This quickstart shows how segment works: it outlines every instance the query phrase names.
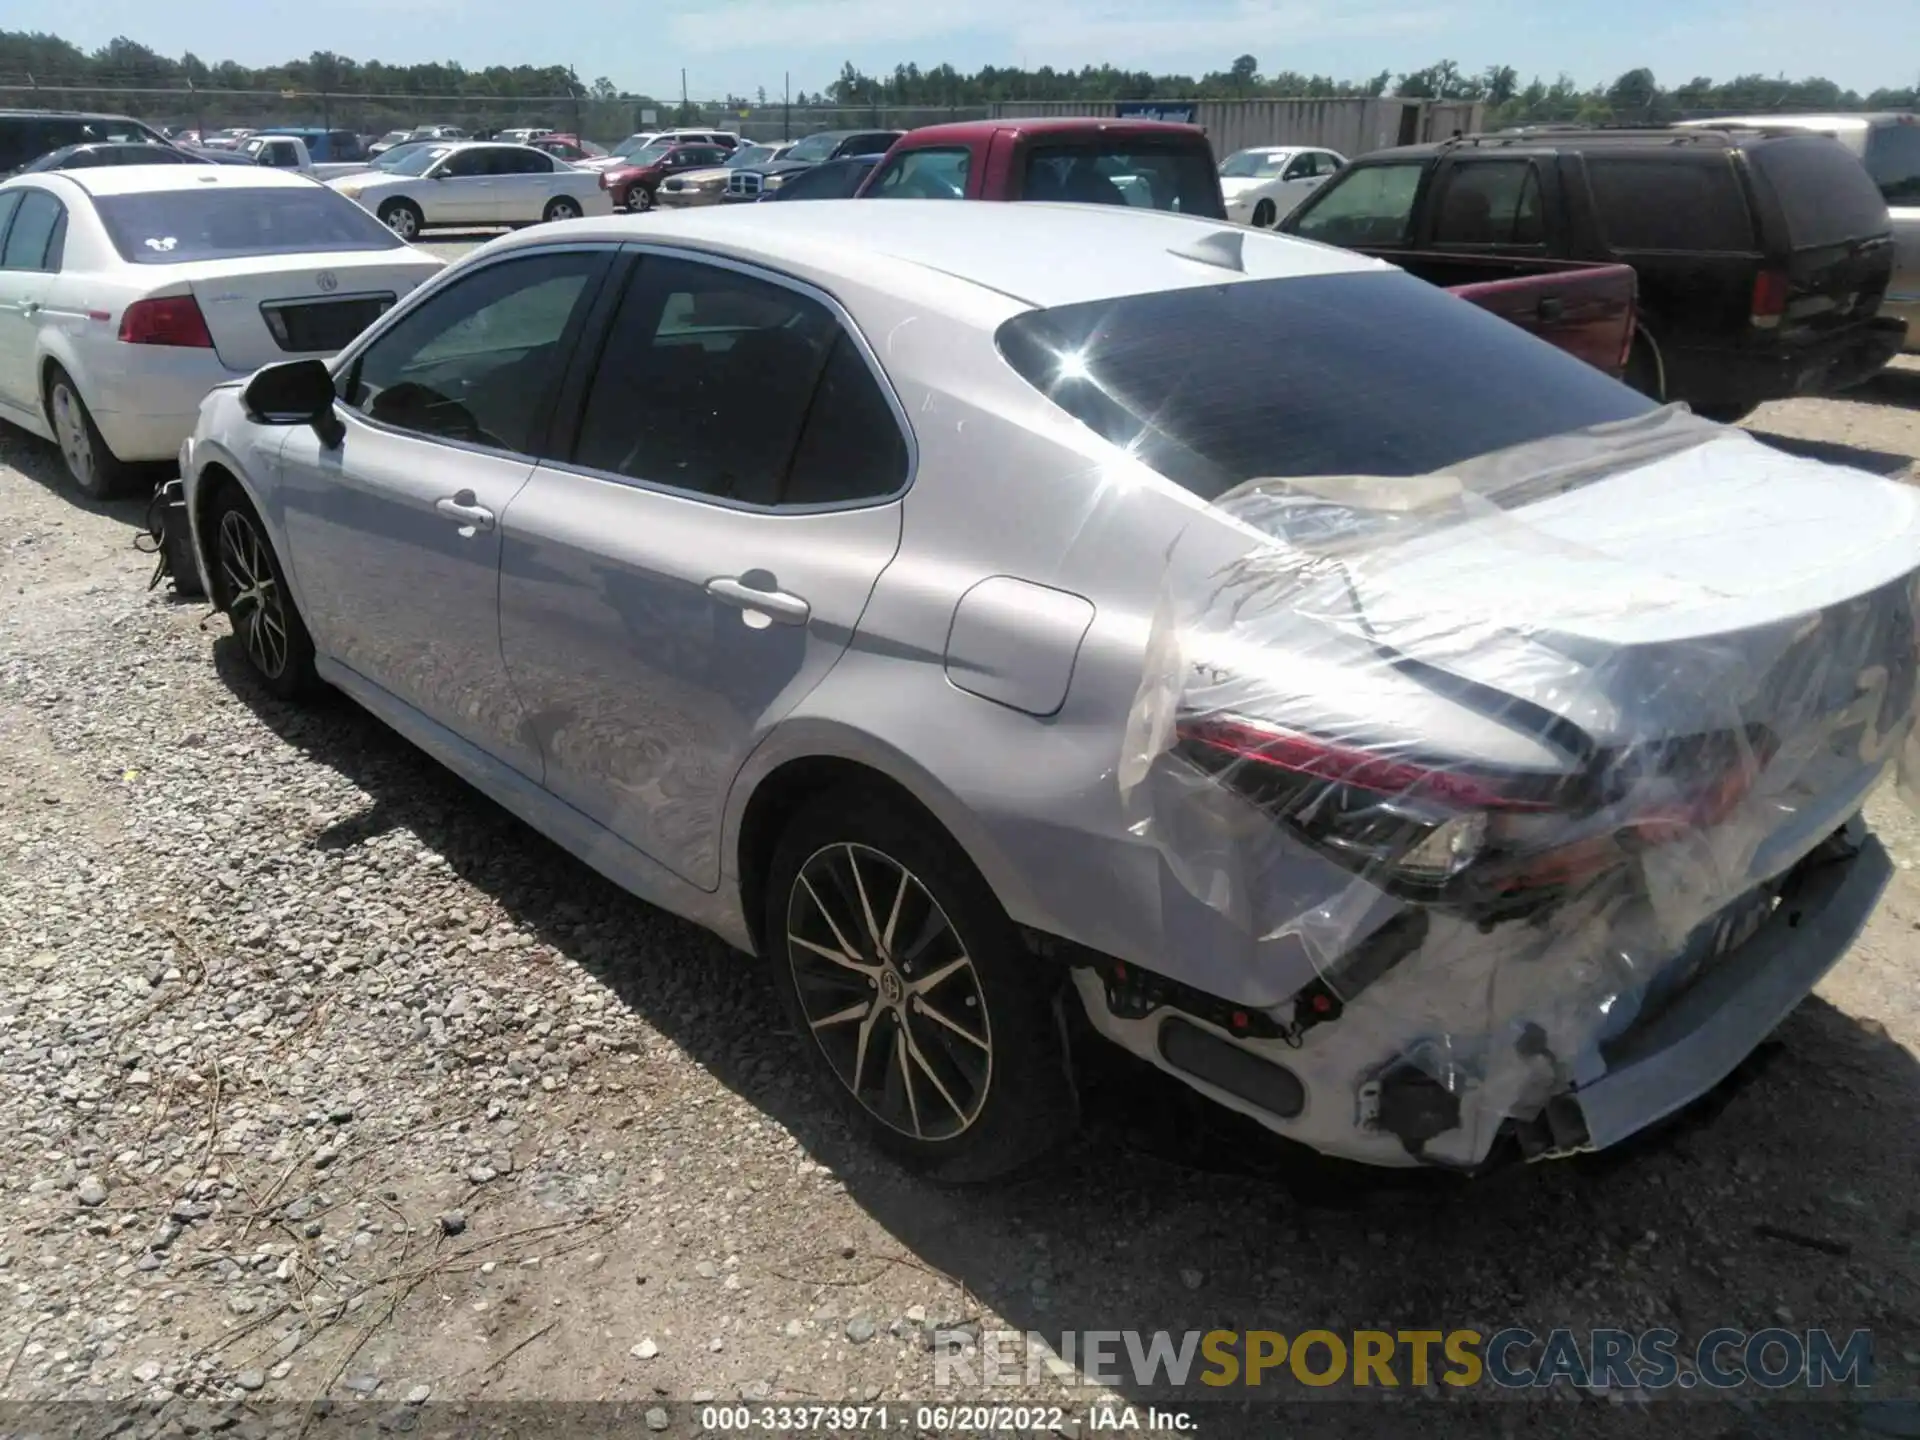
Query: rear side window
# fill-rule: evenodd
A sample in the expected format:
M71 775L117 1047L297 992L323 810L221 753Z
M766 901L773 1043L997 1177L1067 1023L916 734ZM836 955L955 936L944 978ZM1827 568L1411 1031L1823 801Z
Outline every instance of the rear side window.
M1669 159L1663 156L1587 156L1586 171L1603 234L1615 251L1684 251L1753 253L1758 244L1746 196L1730 163L1718 153L1697 160Z
M1889 206L1920 206L1920 123L1877 126L1870 134L1865 160L1869 174Z
M1758 143L1747 151L1750 165L1771 184L1786 218L1789 239L1795 249L1835 245L1889 232L1887 202L1859 160L1836 141L1820 136L1797 136Z
M971 157L971 151L964 147L911 150L892 157L868 192L868 198L965 199Z
M1021 200L1123 205L1224 220L1225 214L1218 177L1210 152L1201 147L1175 147L1121 142L1114 145L1034 146L1027 151Z
M863 358L826 305L796 290L719 266L652 256L645 259L617 309L583 414L573 460L583 467L713 497L761 505L808 505L875 497L897 490L905 477L905 450L894 417Z
M50 256L63 229L64 208L56 198L42 191L30 190L23 194L5 239L4 250L0 250L0 269L12 271L38 271L57 268L57 256L49 263Z
M1406 244L1410 236L1413 212L1426 166L1418 162L1373 165L1352 169L1317 192L1302 211L1283 224L1283 229L1299 236L1342 247L1392 247Z
M896 417L856 345L844 331L839 334L817 386L781 499L784 505L809 505L850 502L892 494L906 481L909 454Z
M1459 163L1448 174L1435 221L1434 240L1436 245L1522 247L1544 245L1541 190L1537 168L1529 161L1479 161Z
M1328 475L1411 476L1432 472L1499 449L1652 412L1653 402L1507 322L1407 274L1389 271L1241 282L1031 311L1005 322L996 336L1002 352L1023 378L1083 423L1207 501L1253 478Z
M301 185L287 188L204 188L95 197L94 206L118 253L133 264L170 264L231 257L321 251L373 251L400 248L404 242L357 205L325 187Z

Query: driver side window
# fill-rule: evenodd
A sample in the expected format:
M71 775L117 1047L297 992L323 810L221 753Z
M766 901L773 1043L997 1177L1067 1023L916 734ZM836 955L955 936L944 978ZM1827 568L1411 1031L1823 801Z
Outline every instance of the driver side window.
M543 436L549 396L565 360L565 340L606 262L606 252L579 250L534 255L489 265L434 296L373 342L351 367L343 403L367 419L428 438L453 440L521 454L535 454Z
M1284 228L1298 236L1340 246L1395 246L1408 242L1415 203L1425 171L1423 164L1394 163L1356 168L1312 193L1308 207L1296 212L1296 218Z

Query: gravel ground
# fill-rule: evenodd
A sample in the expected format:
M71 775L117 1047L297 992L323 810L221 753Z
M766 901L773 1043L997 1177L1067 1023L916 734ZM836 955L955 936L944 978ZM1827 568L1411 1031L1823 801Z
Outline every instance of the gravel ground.
M0 1234L0 1398L132 1400L168 1415L191 1402L360 1397L397 1408L432 1400L952 1400L932 1384L931 1330L967 1324L1036 1330L1552 1326L1872 1328L1884 1395L1920 1395L1920 970L1920 824L1888 796L1870 811L1903 873L1855 951L1743 1075L1679 1128L1603 1159L1531 1168L1470 1186L1364 1178L1316 1166L1116 1062L1091 1067L1085 1138L1046 1174L987 1194L941 1191L901 1175L846 1131L803 1070L758 969L691 927L625 897L344 702L301 713L251 685L224 621L145 589L151 561L132 550L140 506L91 507L60 487L51 449L0 429L0 1190L10 1222ZM1404 1391L1393 1434L1582 1433L1631 1411L1636 1434L1842 1433L1858 1416L1837 1404L1742 1412L1556 1391L1562 1401L1479 1409ZM1920 480L1920 365L1906 364L1856 400L1780 403L1749 423L1787 445ZM1316 1406L1313 1433L1379 1434L1373 1406ZM1210 1414L1205 1433L1274 1433L1270 1414ZM1020 1395L1088 1403L1043 1363Z

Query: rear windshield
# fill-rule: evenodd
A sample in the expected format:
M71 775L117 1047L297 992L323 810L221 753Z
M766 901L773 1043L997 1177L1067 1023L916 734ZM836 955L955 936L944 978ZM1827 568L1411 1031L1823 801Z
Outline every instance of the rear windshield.
M96 197L94 205L119 254L134 264L166 264L222 258L315 251L373 251L400 248L404 242L358 205L323 187L304 184L286 188L203 188Z
M1888 233L1891 227L1886 201L1860 161L1836 141L1821 136L1799 136L1767 141L1749 148L1750 163L1771 185L1785 214L1790 240L1795 249L1827 246Z
M1169 146L1138 143L1112 145L1035 146L1027 152L1022 200L1125 205L1217 219L1226 218L1218 177L1210 152L1201 146Z
M1652 413L1653 402L1505 321L1406 274L1387 272L1252 281L1030 311L1004 323L996 338L1004 356L1023 378L1089 427L1205 500L1258 477L1420 476L1502 448Z
M1920 207L1920 123L1897 123L1874 128L1869 138L1865 159L1869 174L1889 206Z
M1758 243L1749 206L1736 172L1719 153L1697 158L1586 156L1586 169L1602 232L1613 250L1728 252L1753 253Z

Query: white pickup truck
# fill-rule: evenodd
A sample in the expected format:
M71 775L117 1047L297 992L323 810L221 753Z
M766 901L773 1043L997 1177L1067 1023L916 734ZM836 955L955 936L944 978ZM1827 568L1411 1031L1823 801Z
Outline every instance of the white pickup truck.
M297 136L257 134L246 139L238 148L241 153L249 156L258 164L274 168L292 169L322 181L368 170L370 166L363 162L314 163L305 142Z

